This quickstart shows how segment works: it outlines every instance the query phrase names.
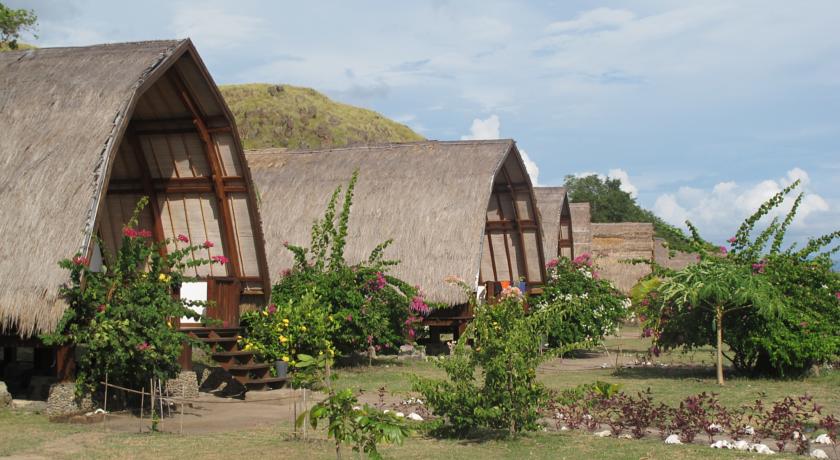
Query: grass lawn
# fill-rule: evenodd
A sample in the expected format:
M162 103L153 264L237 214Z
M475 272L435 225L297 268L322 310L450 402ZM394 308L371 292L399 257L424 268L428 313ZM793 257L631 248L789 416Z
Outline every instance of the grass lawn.
M27 458L194 458L265 457L315 459L334 458L333 444L326 440L323 430L314 434L317 439L305 441L293 439L287 422L250 430L221 433L181 435L169 434L128 434L103 431L101 425L73 425L49 423L44 416L4 411L0 411L0 456L21 455ZM668 353L659 358L658 363L668 363L667 367L640 367L620 370L596 368L605 357L590 359L596 369L569 370L569 360L554 359L544 363L537 375L547 387L558 390L597 380L619 383L626 392L650 388L657 401L674 403L686 396L704 391L718 392L725 405L738 405L750 402L764 394L766 400L809 393L831 413L840 414L840 371L825 372L822 376L796 380L773 380L730 377L725 388L717 387L712 367L697 365L710 358L708 349L687 354ZM637 441L597 437L583 432L530 433L516 439L438 440L416 433L402 446L383 446L382 451L386 458L415 459L512 459L527 458L576 459L581 458L604 459L727 459L764 457L741 452L713 450L703 445L666 446L656 436ZM410 393L411 376L442 377L442 372L431 362L381 360L374 365L338 369L337 386L375 393L379 387L400 398ZM649 345L646 341L626 333L620 338L609 339L607 346L610 352L643 353ZM793 458L797 456L788 453L773 458ZM354 458L345 446L345 458Z

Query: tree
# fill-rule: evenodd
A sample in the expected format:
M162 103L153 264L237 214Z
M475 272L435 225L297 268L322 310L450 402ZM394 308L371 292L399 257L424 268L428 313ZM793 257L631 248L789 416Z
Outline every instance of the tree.
M26 31L34 31L37 20L37 16L33 10L19 9L11 9L0 2L0 49L5 48L14 50L18 48L18 41L22 33Z
M666 240L672 250L686 250L689 246L689 241L682 231L666 222L651 212L639 206L636 201L631 195L620 188L622 182L618 179L602 178L597 175L591 175L583 177L566 176L565 182L571 202L589 202L591 207L591 222L609 223L628 222L647 222L653 224L656 235Z

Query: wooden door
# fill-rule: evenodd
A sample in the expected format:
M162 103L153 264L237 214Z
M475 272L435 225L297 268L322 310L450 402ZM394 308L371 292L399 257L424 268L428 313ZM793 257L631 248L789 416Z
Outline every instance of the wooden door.
M207 317L222 321L222 327L238 327L239 323L240 284L239 280L232 278L208 278L208 300L213 303L207 307Z

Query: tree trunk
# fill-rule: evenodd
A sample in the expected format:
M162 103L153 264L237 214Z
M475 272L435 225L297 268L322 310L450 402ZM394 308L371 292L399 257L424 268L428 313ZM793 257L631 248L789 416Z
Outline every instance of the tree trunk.
M722 351L723 341L723 310L722 306L716 306L716 329L717 365L717 383L722 386L724 385L723 364L723 355Z

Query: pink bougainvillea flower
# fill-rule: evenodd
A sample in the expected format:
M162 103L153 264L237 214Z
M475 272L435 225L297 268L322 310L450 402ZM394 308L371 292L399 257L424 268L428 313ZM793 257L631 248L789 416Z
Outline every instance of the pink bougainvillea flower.
M214 247L214 243L208 240L207 240L201 245L205 248L210 248Z
M729 252L728 251L725 246L720 246L719 249L720 253L724 255L725 255Z
M211 259L214 262L222 264L226 264L230 261L226 256L222 255L217 255L219 256L212 256Z
M733 236L726 240L731 244L734 244L737 240L737 238Z
M346 319L348 322L352 322L353 321L353 317L352 314L348 314L346 318Z
M835 292L835 297L838 299L840 299L840 291L836 291L838 292Z
M286 240L281 244L285 247L288 247L290 243L288 243L290 242Z
M148 230L144 229L137 231L137 235L143 238L151 238L152 236L152 232Z
M651 349L651 353L655 356L658 357L660 356L660 350L658 346L654 345Z
M287 277L291 275L292 271L292 270L288 268L281 270L281 276L283 277Z
M386 280L383 273L381 272L377 272L377 276L376 283L377 289L379 290L385 287L386 283Z
M372 344L373 340L373 336L372 335L368 335L367 338L367 342L369 345Z
M409 305L409 310L424 316L428 315L430 312L430 308L425 302L422 294L413 297Z
M592 266L592 258L590 253L583 253L578 256L572 261L574 265L579 266L584 265L588 266Z
M599 272L595 271L592 272L593 279L598 280L602 277L601 276Z
M80 256L77 255L72 258L72 263L79 266L84 266L88 265L89 261L90 260L86 257Z
M184 243L189 243L189 241L190 241L188 237L182 234L179 234L177 237L178 240Z
M268 306L267 310L269 314L273 314L276 313L277 309L276 305L274 304L272 304Z
M410 338L414 339L416 334L414 330L414 329L409 329L408 332Z
M556 258L555 258L546 263L546 268L553 268L557 266L559 262L560 261Z
M136 348L139 351L144 351L150 348L150 346L147 341L142 343L137 345Z
M138 231L132 228L128 227L124 227L123 230L123 235L129 238L135 238L139 236L139 235Z
M98 312L104 312L106 308L106 305L104 304L100 304L97 309Z

